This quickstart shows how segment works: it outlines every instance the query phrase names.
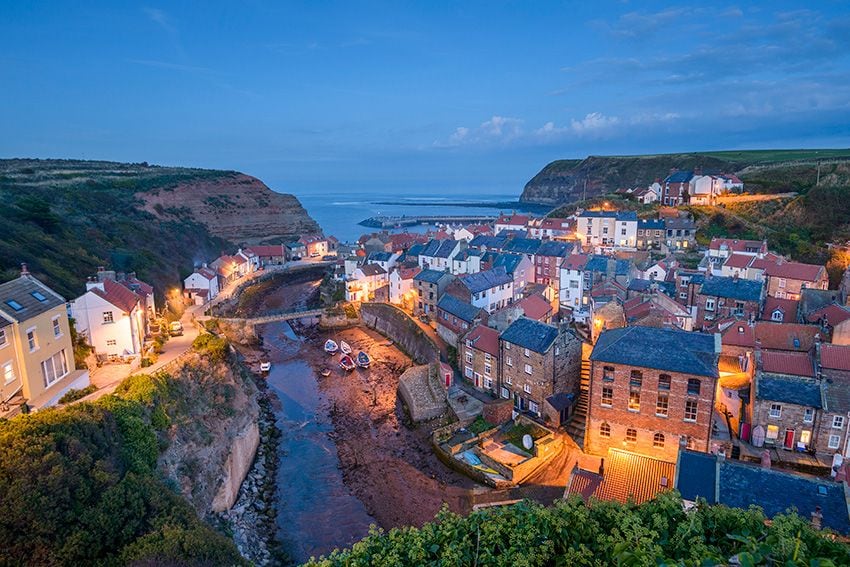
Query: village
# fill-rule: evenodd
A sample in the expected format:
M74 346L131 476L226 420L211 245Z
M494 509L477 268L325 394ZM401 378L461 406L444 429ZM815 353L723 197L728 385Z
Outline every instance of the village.
M381 230L347 244L320 234L307 234L292 242L246 246L197 266L178 289L163 292L171 309L155 305L153 287L131 274L102 268L90 276L80 296L68 301L22 268L19 278L0 285L0 408L5 418L80 398L102 396L129 374L160 369L189 348L201 325L219 315L213 308L270 274L310 266L323 267L338 294L334 305L254 314L263 324L286 320L315 338L308 361L328 380L345 381L362 370L337 369L340 355L319 350L324 340L346 335L352 344L372 345L373 368L393 359L383 371L393 387L382 392L388 414L400 409L429 452L427 474L441 482L429 488L437 508L442 494L461 509L466 499L444 487L488 487L465 505L488 506L529 497L550 503L553 496L642 502L675 488L689 504L701 499L734 507L761 506L769 516L793 507L815 526L850 534L848 477L850 442L850 270L832 290L825 266L800 263L772 251L766 242L715 237L700 245L697 224L682 204L710 204L746 188L736 176L679 170L647 187L619 190L618 195L653 209L650 216L605 203L556 217L502 212L492 224L441 224L422 232ZM354 429L373 414L345 416L345 409L334 409ZM391 525L409 521L385 505L382 513ZM393 450L404 456L403 436ZM79 344L91 351L80 358Z

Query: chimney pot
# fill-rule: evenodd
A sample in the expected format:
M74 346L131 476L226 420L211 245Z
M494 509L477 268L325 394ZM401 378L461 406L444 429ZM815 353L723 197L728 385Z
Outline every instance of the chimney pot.
M22 276L27 275L29 275L29 272L28 267L26 263L21 263L21 274Z

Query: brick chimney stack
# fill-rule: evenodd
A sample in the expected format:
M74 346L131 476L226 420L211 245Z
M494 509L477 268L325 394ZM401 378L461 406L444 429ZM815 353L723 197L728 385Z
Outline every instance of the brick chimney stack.
M21 276L26 276L30 275L27 264L25 263L21 263Z

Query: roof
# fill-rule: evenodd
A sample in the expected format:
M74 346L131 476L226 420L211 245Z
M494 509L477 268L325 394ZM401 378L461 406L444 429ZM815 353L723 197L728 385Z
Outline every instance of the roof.
M419 255L423 256L444 258L448 258L458 245L458 241L449 239L443 240L433 239L426 244L423 250L419 251Z
M679 468L675 487L680 493L684 500L695 501L699 498L705 499L709 504L715 504L716 461L717 457L711 454L687 450L680 450L677 466Z
M64 299L30 274L26 273L14 280L0 284L0 326L5 326L2 321L11 322L23 322L39 315L65 303ZM12 305L21 307L17 309Z
M835 413L840 413L845 414L850 413L850 384L846 378L834 378L829 376L829 371L827 370L825 375L826 379L822 381L823 405L823 410Z
M452 277L450 276L452 275L446 272L428 269L424 269L413 277L414 281L423 281L429 283L437 283L444 278Z
M503 246L503 250L510 252L530 254L537 254L542 245L542 241L538 239L520 237L516 237L508 240Z
M498 331L483 324L477 324L466 336L466 340L473 342L473 348L480 350L494 356L499 356L499 335Z
M604 330L599 337L589 360L685 373L716 378L718 374L717 362L719 353L715 352L715 337L709 334L677 330L638 326Z
M93 287L90 291L126 313L130 313L136 306L140 300L139 296L127 287L122 284L109 279L102 280L103 290L97 287Z
M575 402L575 394L571 393L560 392L546 398L546 400L555 410L560 412L569 407Z
M827 306L833 303L842 303L841 291L835 290L823 290L811 288L802 288L800 294L800 307L799 312L801 317L806 318L810 314Z
M461 282L471 293L475 294L498 286L507 284L513 281L511 277L503 267L497 267L492 269L470 274L463 275L459 278Z
M846 371L850 371L850 346L844 346L832 344L822 344L820 348L820 364L823 369L830 369Z
M508 274L513 275L515 271L525 257L521 254L505 253L497 254L492 262L492 268L502 267Z
M572 254L565 258L561 265L561 268L573 270L583 270L588 260L588 256L584 254Z
M814 323L824 319L828 325L836 325L850 319L850 308L833 303L813 312L808 315L807 321Z
M480 315L481 309L472 305L471 304L446 293L442 297L437 304L438 308L466 322L471 323Z
M757 338L761 349L806 352L811 349L819 332L819 328L813 325L761 321L751 324L743 321L739 321L726 328L723 332L723 344L729 346L735 346L755 348Z
M500 340L543 354L547 352L554 342L558 335L558 330L553 326L525 317L521 317L512 323L500 336Z
M202 267L203 268L196 269L195 272L196 273L208 280L214 280L217 276L213 271L208 268Z
M742 301L758 302L762 296L762 282L732 277L711 277L705 279L699 293L701 295L726 298Z
M573 248L573 244L556 241L544 241L539 247L536 253L537 256L544 256L565 258L565 257L569 256Z
M389 252L381 251L383 252L374 252L370 253L367 257L367 262L388 262L393 258L393 253Z
M665 230L665 221L662 219L641 219L638 223L638 230Z
M585 210L577 216L580 218L613 218L618 221L638 221L636 211L591 211Z
M677 171L672 173L665 179L665 183L688 183L694 176L693 171Z
M732 253L726 260L723 265L726 267L733 268L743 269L748 267L755 258L754 256L745 254L736 253Z
M477 235L470 241L469 246L475 248L484 248L493 249L491 248L501 249L507 240L505 237L499 236L495 236L484 234Z
M279 245L255 245L245 249L260 257L264 257L283 256L283 245L277 244Z
M365 264L359 267L360 271L366 276L373 276L387 273L385 269L378 264Z
M762 313L762 319L771 319L773 312L778 310L784 315L783 322L792 322L796 320L797 309L799 305L799 301L785 298L779 298L768 296L765 300L765 304ZM847 316L850 317L850 311Z
M775 277L814 282L818 280L826 269L820 265L806 264L794 262L785 262L783 263L773 263L768 265L765 269L765 274L770 277Z
M607 256L599 255L594 255L589 256L584 268L587 271L598 272L603 273L607 273L608 269L608 263L609 259Z
M618 449L609 449L604 465L604 473L599 483L599 475L578 470L573 473L583 472L574 484L572 477L567 492L585 495L595 483L596 487L592 492L592 496L601 500L623 502L632 501L639 504L655 498L660 492L673 488L676 464Z
M522 308L525 316L531 319L537 320L541 320L551 313L552 307L548 301L542 296L537 294L533 294L523 299L515 304Z
M808 352L795 352L761 351L761 367L764 372L797 376L814 377L814 370L813 361Z
M516 213L508 215L509 214L501 214L496 221L496 224L505 224L512 225L525 226L528 222L531 217L527 215L515 214Z
M399 277L403 280L412 279L423 270L418 266L416 267L402 267L397 270Z
M816 381L810 379L788 376L767 375L763 374L756 378L756 398L760 400L793 404L807 407L820 408L822 404L820 386Z
M767 252L767 247L766 242L755 240L743 240L724 238L712 238L709 247L712 250L729 250L733 252L748 252L754 254L760 252Z

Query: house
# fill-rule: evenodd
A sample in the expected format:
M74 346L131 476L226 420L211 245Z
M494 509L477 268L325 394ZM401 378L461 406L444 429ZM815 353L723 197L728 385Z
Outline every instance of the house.
M584 270L589 257L584 254L571 254L561 262L559 276L559 301L562 308L570 310L574 319L583 320L587 315L581 317L578 313L586 311L588 297L584 293L590 289L585 287Z
M715 455L686 450L682 450L679 454L674 485L687 503L695 503L701 499L712 505L719 504L733 508L748 509L754 505L759 507L769 519L793 509L804 519L816 519L823 526L845 535L850 533L850 521L844 483L816 477L806 476L727 458L722 452Z
M766 278L767 296L799 300L802 289L815 289L826 290L828 286L828 275L824 266L792 262L783 262L769 265L764 272Z
M674 300L664 293L660 293L656 289L647 294L634 297L626 301L623 305L624 314L627 325L639 325L666 328L676 328L686 331L693 331L693 318L691 313Z
M538 418L542 415L545 399L556 393L572 393L577 395L579 390L581 355L581 340L570 331L559 331L556 327L526 318L519 318L499 335L500 384L500 397L514 400L515 411L528 413Z
M531 219L528 224L529 233L531 237L537 239L552 239L567 236L573 232L574 222L570 219L565 218L545 217L546 218Z
M329 248L327 239L320 235L305 235L300 238L298 242L304 245L307 256L312 258L317 257L322 257L329 254Z
M541 244L534 256L534 281L547 287L546 298L550 303L554 303L558 302L560 294L560 266L564 259L570 255L573 249L573 244L556 241L546 241Z
M662 188L662 204L669 206L678 206L684 204L689 197L690 187L690 183L694 175L693 171L674 171L664 180Z
M744 321L736 321L722 331L723 350L725 354L738 356L751 353L758 349L774 351L795 352L810 352L818 341L821 330L818 326L793 323L781 323L765 321L748 322Z
M533 263L535 255L543 244L542 240L520 236L514 236L505 241L501 251L519 254L524 254L529 256Z
M567 495L579 495L586 501L591 498L606 501L641 504L654 498L661 492L672 489L675 475L675 464L668 461L619 449L613 448L608 451L601 472L589 471L576 467L571 474L566 491Z
M696 244L696 225L694 221L691 217L683 217L678 217L665 219L665 226L666 236L665 243L668 249L673 250L688 250L694 248Z
M722 177L715 175L696 175L690 180L689 195L689 203L693 205L712 205L716 203L716 198L724 192L725 185L725 181Z
M715 277L705 278L696 298L697 315L695 324L697 328L702 329L712 325L714 321L731 317L742 319L755 319L761 311L761 303L763 290L762 283L735 277Z
M483 252L492 251L501 251L508 240L505 236L497 236L485 234L479 234L473 238L473 240L469 242L469 247Z
M514 292L512 279L503 268L499 267L472 274L467 274L458 278L447 287L446 292L453 295L462 300L491 313L513 302Z
M640 250L653 250L660 249L661 245L665 242L666 228L664 219L639 219L636 234L636 247Z
M514 292L516 294L524 290L528 284L534 282L534 266L530 257L524 254L501 253L492 256L487 269L499 268L503 268L512 279Z
M514 212L509 215L501 213L495 222L494 227L494 234L497 235L504 231L516 230L525 231L531 216L518 214Z
M418 267L402 267L395 268L388 276L389 286L389 301L394 304L401 305L412 308L413 298L415 294L413 282L414 277L422 270Z
M635 211L584 211L577 216L577 225L576 234L582 245L594 248L600 247L607 248L636 248L638 221Z
M646 205L654 203L659 201L659 194L650 187L637 188L632 194L633 198L640 203Z
M742 240L714 237L710 242L706 255L709 261L710 269L720 275L721 266L729 256L735 253L760 258L768 254L767 241L747 240Z
M799 305L799 301L785 298L767 297L761 312L760 319L765 320L782 323L791 323L796 322Z
M417 315L430 315L435 313L438 300L445 292L447 287L456 277L447 272L428 269L424 269L414 276L413 281L414 292L416 292L415 297L414 313Z
M70 303L70 311L75 323L76 330L94 350L99 359L118 358L124 359L141 357L143 350L145 331L145 309L140 297L126 286L110 278L90 278L86 285L86 292Z
M284 244L284 250L286 261L296 261L305 258L307 254L305 245L298 241L297 241Z
M349 302L358 302L370 301L374 296L376 291L389 284L389 278L387 272L378 264L364 264L355 269L351 276L346 279L345 286L345 300Z
M219 279L219 289L222 289L232 282L247 275L256 271L259 267L259 258L252 253L239 249L235 255L223 255L215 260L210 264L210 268L215 270Z
M847 455L850 450L850 383L850 347L831 344L820 344L818 350L818 371L822 392L822 405L815 440L815 452L831 455L837 452Z
M400 256L400 254L396 252L371 252L366 258L365 264L375 264L379 266L388 273L391 271L396 264Z
M513 322L522 317L524 317L545 323L551 323L553 312L552 307L542 295L538 294L532 294L490 314L488 320L488 325L493 328L501 332L508 328Z
M406 252L415 244L427 242L427 238L420 234L405 232L389 234L388 238L389 244L392 252Z
M437 332L440 337L450 345L457 348L459 344L460 337L464 335L474 326L480 323L487 324L487 313L482 309L446 293L440 299L437 304L436 312Z
M588 415L584 447L586 452L604 457L610 449L623 448L631 452L674 463L680 443L701 451L708 451L720 352L720 336L694 332L636 326L603 331L590 354L591 368Z
M424 269L429 269L443 271L449 271L451 267L453 258L466 248L466 242L448 239L443 240L431 239L423 248L419 253L418 258L419 266Z
M73 388L81 389L89 385L89 375L87 370L76 370L74 363L74 350L65 299L37 279L22 265L21 275L13 280L0 284L0 379L0 416L10 417L28 409L38 409L56 404L61 396Z
M645 261L635 264L635 272L638 278L651 281L658 281L662 282L668 280L668 273L671 277L673 272L678 266L678 262L673 257L657 260L650 257Z
M462 374L476 389L490 393L498 396L499 370L499 332L483 324L478 324L471 329L463 339L462 344L458 354L459 364L462 368Z
M275 245L255 245L245 250L255 255L258 259L259 265L263 267L278 265L283 265L286 261L286 253L284 244L279 244Z
M215 298L219 292L218 278L213 270L204 265L197 269L184 280L184 294L194 305L201 305Z
M481 259L482 254L478 250L469 249L459 252L451 261L450 268L450 272L455 275L474 273L481 271Z
M675 285L675 299L681 304L689 308L695 305L698 292L705 280L705 274L698 270L694 270L679 268L675 270L673 282Z

